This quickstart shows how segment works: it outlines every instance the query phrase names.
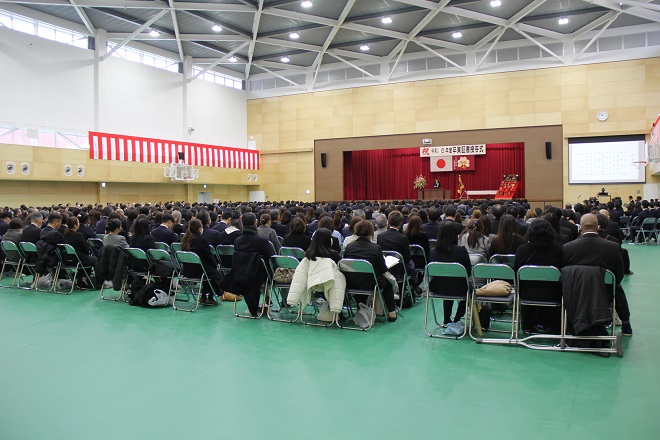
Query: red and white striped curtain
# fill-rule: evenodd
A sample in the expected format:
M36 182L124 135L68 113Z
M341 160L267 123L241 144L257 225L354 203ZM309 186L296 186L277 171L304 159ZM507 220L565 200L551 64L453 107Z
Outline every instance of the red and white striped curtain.
M94 132L89 132L90 154L90 159L111 160L117 160L135 162L172 164L179 163L178 153L183 152L185 156L185 164L197 166L259 170L260 164L259 151L236 148L182 142Z

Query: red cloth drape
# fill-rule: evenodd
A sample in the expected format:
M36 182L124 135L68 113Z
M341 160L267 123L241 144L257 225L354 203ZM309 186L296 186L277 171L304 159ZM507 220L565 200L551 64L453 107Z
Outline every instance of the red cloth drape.
M467 190L497 190L505 174L519 174L521 183L514 197L520 198L524 197L524 143L505 143L501 144L486 144L487 155L475 155L475 171L430 172L430 159L419 157L419 148L348 151L344 152L344 199L349 200L376 200L417 199L417 190L413 188L413 179L420 174L427 178L427 189L432 189L434 178L438 179L442 188L451 190L453 195L457 198L458 178L459 173Z

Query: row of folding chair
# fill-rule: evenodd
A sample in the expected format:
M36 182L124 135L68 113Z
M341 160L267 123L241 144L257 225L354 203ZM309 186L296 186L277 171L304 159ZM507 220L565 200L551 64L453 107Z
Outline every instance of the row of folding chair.
M468 276L465 267L458 263L430 262L426 268L427 277L431 282L435 278L445 278L464 279L466 287L465 293L448 293L429 291L426 300L426 308L424 322L424 331L429 337L459 339L467 334L478 343L515 344L535 349L570 351L590 351L623 354L620 345L620 335L615 335L615 299L612 305L612 319L611 334L607 336L593 336L587 337L568 335L566 314L563 298L553 301L541 301L520 297L519 286L521 281L561 282L561 271L555 267L527 265L521 267L516 273L508 264L494 263L478 263L472 267L472 275ZM473 335L473 325L478 323L477 303L497 303L509 305L513 310L510 327L504 331L509 335L505 338L490 338ZM561 322L559 334L534 334L521 337L519 330L521 311L522 306L560 308ZM462 335L450 335L438 334L430 330L428 325L429 309L431 309L436 325L440 327L435 308L435 300L466 301L465 326ZM513 290L506 296L487 296L478 294L478 278L486 281L501 280L509 281ZM584 348L568 346L567 341L584 339L608 341L611 345L606 348ZM607 269L605 273L605 284L611 291L614 299L616 284L613 273ZM558 344L536 344L540 340L556 340ZM503 331L499 329L490 329L489 331Z

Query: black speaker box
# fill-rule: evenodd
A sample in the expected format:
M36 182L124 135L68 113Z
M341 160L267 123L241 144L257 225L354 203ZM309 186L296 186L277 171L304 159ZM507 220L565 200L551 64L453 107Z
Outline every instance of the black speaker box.
M552 145L550 141L546 142L545 143L546 157L549 161L552 157Z
M321 153L320 158L321 156L321 165L324 169L326 167L327 163L327 158L326 153Z

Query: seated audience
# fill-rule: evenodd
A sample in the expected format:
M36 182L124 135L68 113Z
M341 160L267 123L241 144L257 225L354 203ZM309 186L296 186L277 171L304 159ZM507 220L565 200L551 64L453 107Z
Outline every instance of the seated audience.
M551 266L562 268L562 248L555 238L556 233L546 220L537 218L531 223L526 236L528 242L520 246L516 251L515 256L514 269L517 273L519 268L525 265ZM523 306L521 310L523 331L528 333L533 332L544 331L556 333L560 331L561 308ZM527 281L521 281L519 289L521 299L544 301L561 301L562 295L561 282Z
M281 247L277 234L274 229L271 228L271 218L269 214L261 214L259 221L259 225L257 229L259 236L263 237L270 241L274 248L275 254L278 254Z
M471 275L471 263L468 252L466 248L457 244L456 227L448 221L443 221L439 230L435 247L431 249L429 262L455 262L460 264L465 267L468 277ZM467 292L468 286L464 279L452 278L434 278L430 283L429 288L429 292L435 292L447 294L463 295ZM443 327L446 327L452 321L451 316L454 301L446 299L443 303L444 314ZM453 322L458 322L464 316L466 308L465 301L460 301L456 313L454 317Z
M118 246L124 249L129 247L128 243L125 237L119 234L121 230L121 223L119 219L113 219L108 221L106 226L105 235L103 241L104 246Z
M372 265L385 303L384 308L387 312L388 320L392 322L396 321L397 315L393 287L383 274L388 271L382 250L380 246L372 242L374 229L372 223L367 220L360 220L353 225L354 233L357 238L344 248L344 258L357 259L363 259L367 261ZM350 274L346 274L347 288L366 289L372 289L375 287L373 281L373 276L362 274ZM363 295L355 295L355 298L358 303L366 303L367 297Z
M290 232L283 238L283 242L282 246L287 247L293 247L302 249L304 252L308 249L311 243L311 238L307 235L306 230L306 224L304 220L300 218L296 217L291 221L291 225Z
M458 238L458 245L463 246L471 253L477 253L483 255L487 260L490 255L490 238L483 236L483 224L481 220L470 219L468 223L466 229L462 232Z
M491 242L489 250L489 255L500 254L515 254L516 250L527 241L517 233L517 223L514 217L508 214L501 215L498 232Z

